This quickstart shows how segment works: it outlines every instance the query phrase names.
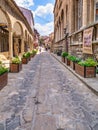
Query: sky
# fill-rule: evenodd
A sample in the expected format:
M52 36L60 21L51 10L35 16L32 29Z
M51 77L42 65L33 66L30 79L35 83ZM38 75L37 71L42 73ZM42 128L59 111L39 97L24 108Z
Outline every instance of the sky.
M34 26L38 31L40 34L40 35L44 36L45 35L49 35L52 31L53 33L54 25L53 27L54 22L53 17L53 11L55 0L14 0L19 6L24 7L31 10L33 14L34 18L34 24L35 24Z

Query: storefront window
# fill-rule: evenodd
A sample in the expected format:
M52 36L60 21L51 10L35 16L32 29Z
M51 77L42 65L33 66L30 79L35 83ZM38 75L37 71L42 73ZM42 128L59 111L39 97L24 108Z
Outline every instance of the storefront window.
M78 29L80 29L82 25L82 18L83 6L83 0L79 0L78 3Z
M21 39L18 39L19 47L19 53L21 53Z
M96 4L96 22L98 19L98 1Z
M0 52L5 52L9 51L9 34L7 30L2 28L0 28Z

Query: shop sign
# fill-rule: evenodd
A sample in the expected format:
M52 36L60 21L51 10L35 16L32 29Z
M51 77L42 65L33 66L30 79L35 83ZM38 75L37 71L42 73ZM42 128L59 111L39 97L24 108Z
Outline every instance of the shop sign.
M83 36L83 53L90 54L94 53L92 51L92 39L93 31L93 27L90 28L85 30L84 29Z

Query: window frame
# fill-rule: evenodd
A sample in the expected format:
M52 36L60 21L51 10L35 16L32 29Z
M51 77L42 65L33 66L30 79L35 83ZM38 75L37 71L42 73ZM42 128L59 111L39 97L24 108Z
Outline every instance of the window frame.
M0 52L8 52L9 50L9 32L5 29L0 27Z

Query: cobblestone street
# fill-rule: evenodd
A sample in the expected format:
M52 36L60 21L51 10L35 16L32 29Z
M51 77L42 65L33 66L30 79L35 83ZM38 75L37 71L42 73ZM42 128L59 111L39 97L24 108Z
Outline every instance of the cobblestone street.
M46 52L43 52L43 53L36 55L27 65L23 65L23 70L19 73L9 73L9 78L8 85L0 91L0 130L98 130L98 97L94 94L77 78L68 70L62 65L53 57L52 57L50 53Z

